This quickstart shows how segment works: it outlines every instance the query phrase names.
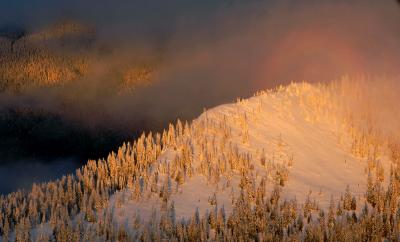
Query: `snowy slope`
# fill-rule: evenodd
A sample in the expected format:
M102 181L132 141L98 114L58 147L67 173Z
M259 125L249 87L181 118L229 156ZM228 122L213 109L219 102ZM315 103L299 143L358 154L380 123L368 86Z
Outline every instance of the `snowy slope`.
M192 123L192 135L198 129L202 130L196 135L187 138L193 145L194 170L201 166L203 157L199 153L199 146L205 139L211 141L208 145L212 148L228 143L236 147L240 153L250 156L250 166L257 182L263 177L267 179L267 190L271 191L274 187L276 170L289 172L282 188L284 199L295 199L302 204L308 195L317 201L320 207L327 208L332 195L336 202L348 186L353 195L363 204L367 178L367 158L356 156L351 150L352 137L349 133L351 126L346 120L347 117L342 106L332 90L327 90L322 86L315 86L304 83L300 83L257 94L251 98L231 104L222 105L205 112ZM171 198L178 218L189 218L198 208L201 215L211 208L214 193L219 206L223 206L228 214L232 208L232 199L239 194L240 172L231 172L215 183L199 172L193 172L192 176L179 186L173 181ZM162 209L160 198L150 194L137 199L129 199L131 191L125 190L114 195L110 203L115 209L116 219L122 223L128 222L137 217L149 219L151 214ZM179 151L180 150L165 150L158 163L170 163ZM387 177L390 166L390 160L383 154L379 158Z
M160 134L144 134L132 143L123 144L115 153L111 152L106 159L91 160L74 174L56 181L32 186L30 193L18 192L0 198L1 209L0 220L9 238L22 240L54 239L73 241L81 237L86 241L130 240L157 240L173 238L212 239L223 236L228 240L242 236L242 231L247 231L243 238L249 238L250 234L267 239L282 238L293 236L298 239L330 236L334 241L345 233L355 240L363 240L372 236L391 238L400 233L396 222L387 225L386 233L375 230L368 232L368 224L380 223L377 219L397 216L400 181L400 118L396 88L382 82L344 80L327 84L313 85L305 83L295 83L285 87L260 92L248 99L238 99L236 103L222 105L206 111L190 123L179 121ZM353 233L354 226L358 226L359 233Z

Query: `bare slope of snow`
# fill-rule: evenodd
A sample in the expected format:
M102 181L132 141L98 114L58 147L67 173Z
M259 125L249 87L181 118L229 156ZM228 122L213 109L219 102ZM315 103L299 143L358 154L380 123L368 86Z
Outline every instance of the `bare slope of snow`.
M238 195L241 178L241 169L225 169L224 160L228 160L232 150L248 158L250 162L247 167L252 171L246 175L257 183L264 178L267 182L267 190L271 191L275 185L281 186L285 199L297 199L301 204L309 197L316 200L321 208L327 208L331 197L338 201L348 185L357 200L363 204L369 166L377 167L365 161L373 155L386 172L385 177L390 169L390 162L384 152L378 155L371 152L367 138L366 145L357 145L358 129L352 126L340 97L337 86L333 85L329 87L300 83L257 94L251 98L231 104L222 105L205 112L192 123L190 135L184 139L193 149L191 153L193 172L183 183L176 180L170 181L171 199L178 218L190 218L198 208L201 215L216 203L228 213L232 210L232 202ZM115 209L116 219L121 223L131 222L138 217L148 219L155 212L165 209L160 197L156 196L150 192L138 199L131 199L134 193L130 190L124 190L113 196L110 203ZM164 151L155 170L168 164L170 170L164 173L168 175L174 172L174 160L183 151L179 148ZM217 163L214 171L212 167L204 174L204 164ZM221 176L206 175L216 171ZM156 185L160 188L163 183L161 179ZM363 152L357 152L366 146ZM159 172L160 177L163 177L163 172ZM227 151L226 146L232 147Z

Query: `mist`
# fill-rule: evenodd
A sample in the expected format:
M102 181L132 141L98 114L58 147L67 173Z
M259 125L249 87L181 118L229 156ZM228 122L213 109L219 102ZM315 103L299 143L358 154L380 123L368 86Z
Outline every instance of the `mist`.
M50 163L44 163L40 161L36 160L20 160L16 162L9 163L3 164L0 168L0 194L6 194L16 190L17 189L22 189L29 190L32 186L33 183L38 183L45 182L57 179L64 175L66 171L77 169L80 163L73 158L69 158L64 160L55 160Z
M256 91L295 81L326 82L338 79L345 75L353 76L360 75L395 77L399 75L397 63L400 58L400 8L396 2L391 0L377 1L266 1L259 0L245 1L234 0L214 1L105 1L51 1L47 0L33 1L0 1L0 24L18 23L33 32L63 19L74 19L95 27L98 46L106 46L107 52L96 57L96 61L90 69L90 73L81 80L59 87L30 89L21 94L4 93L0 95L0 110L17 109L44 110L59 117L65 122L74 124L73 132L94 133L98 130L109 132L112 142L99 148L98 156L104 156L106 150L114 150L124 141L132 140L144 131L161 131L169 123L178 120L191 120L200 114L203 109L233 101L238 97L249 97ZM127 63L155 63L155 72L151 85L140 88L131 93L119 95L111 91L114 77L112 69ZM97 159L96 153L81 153L76 149L71 149L71 154L51 155L50 160L58 160L70 156L78 156L83 164L87 158ZM88 135L88 142L99 140L97 135ZM76 141L56 140L61 146ZM50 150L49 146L38 145L37 149ZM65 170L71 173L76 166L71 166ZM399 88L400 84L396 81L392 87Z

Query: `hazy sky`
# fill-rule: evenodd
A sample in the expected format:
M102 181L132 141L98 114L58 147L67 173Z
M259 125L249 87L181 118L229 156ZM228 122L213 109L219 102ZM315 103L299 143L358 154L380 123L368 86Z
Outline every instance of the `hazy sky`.
M192 118L204 107L208 107L232 100L237 96L249 96L258 89L269 88L292 81L330 81L345 75L397 75L400 54L400 8L395 0L306 0L302 1L294 0L205 0L199 1L177 0L95 0L64 0L0 0L0 25L13 24L27 25L31 31L64 19L76 19L96 27L99 40L106 42L115 49L115 54L106 61L118 64L122 59L137 56L141 49L151 49L146 55L162 55L163 63L158 67L156 81L151 88L142 90L131 97L99 97L98 89L109 80L109 76L101 74L90 80L85 80L86 88L62 90L51 96L46 90L46 95L37 95L39 105L49 103L57 109L57 101L63 93L75 93L79 109L96 105L118 121L124 120L131 124L132 119L155 120L163 119L166 115L173 119L179 114L183 118ZM103 65L93 68L102 74Z

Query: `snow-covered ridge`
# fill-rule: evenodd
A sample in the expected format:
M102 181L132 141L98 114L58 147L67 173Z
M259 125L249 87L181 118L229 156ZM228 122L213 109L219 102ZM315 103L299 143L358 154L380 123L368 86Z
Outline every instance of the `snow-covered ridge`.
M232 201L239 194L242 168L228 168L224 161L233 150L247 157L248 179L253 179L253 183L259 183L263 178L267 183L267 191L272 191L275 184L282 186L283 198L296 200L303 204L308 199L316 200L321 208L327 209L331 199L338 200L343 196L347 186L360 205L365 202L364 194L366 190L367 177L371 167L385 171L384 177L388 177L391 164L389 156L382 154L378 157L374 153L383 148L368 138L368 134L353 126L346 113L346 100L337 100L349 91L346 81L342 81L331 85L313 85L306 83L295 83L285 87L280 87L275 90L263 91L248 99L238 99L236 103L221 105L205 112L193 122L190 137L183 138L193 149L191 165L194 172L181 183L171 180L171 194L169 198L174 204L177 218L190 218L197 209L202 213L209 209L215 199L219 206L223 206L228 214L232 208ZM134 214L140 214L142 219L150 216L152 211L157 210L160 202L158 197L150 196L144 199L134 200L125 199L117 209L121 221ZM181 146L174 150L167 149L158 161L164 164L171 164L179 155ZM366 160L373 157L375 164L369 164ZM175 168L162 168L174 173ZM121 199L118 193L113 199ZM364 139L358 144L358 137ZM127 197L124 191L122 197Z
M145 134L132 144L126 143L115 153L111 153L107 158L89 162L73 176L67 176L55 182L34 185L30 193L15 193L0 199L1 217L0 234L7 237L62 240L71 233L78 238L84 232L84 240L149 240L173 239L216 240L222 236L226 241L238 237L257 236L261 239L303 238L307 236L321 236L321 231L332 238L336 238L338 229L330 231L335 225L351 234L355 225L350 223L359 219L363 221L358 224L360 231L368 231L363 227L377 216L393 216L400 192L400 159L399 130L395 124L387 130L380 121L390 113L394 124L400 116L396 105L391 105L390 98L381 105L376 90L390 90L382 92L389 98L391 89L379 87L385 83L344 79L330 84L313 85L306 83L294 83L288 86L261 92L248 99L238 99L236 103L222 105L206 111L190 124L179 121L160 134ZM376 232L377 236L391 238L396 228L394 221L390 226L390 233ZM363 239L370 234L352 234L352 239ZM314 223L312 217L319 217ZM374 213L368 213L368 207ZM302 226L307 221L306 229Z

